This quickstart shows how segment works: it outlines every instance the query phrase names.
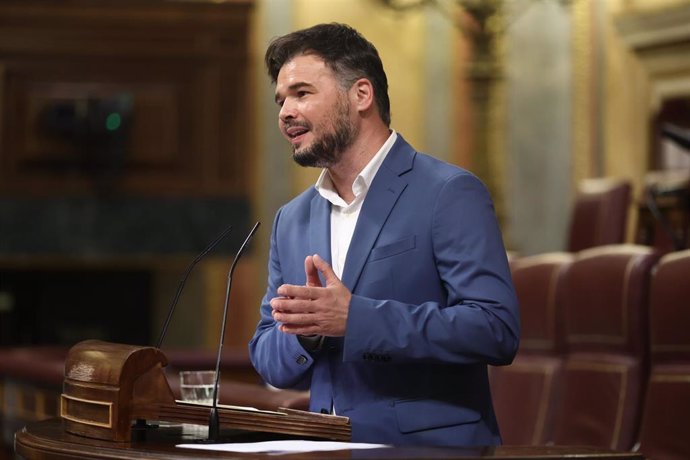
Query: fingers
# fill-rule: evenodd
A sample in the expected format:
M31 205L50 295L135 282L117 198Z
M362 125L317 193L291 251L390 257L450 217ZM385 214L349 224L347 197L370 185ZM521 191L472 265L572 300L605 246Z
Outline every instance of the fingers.
M282 324L278 326L279 330L285 333L297 335L313 335L317 334L321 329L314 325L302 325L286 324Z
M330 264L324 260L317 254L312 256L312 261L317 270L323 274L327 285L335 283L340 281L340 280L335 273L332 268Z
M319 287L305 286L298 286L294 285L284 284L278 288L277 293L279 296L289 298L310 300L315 299L319 297L319 289L324 289Z
M306 283L307 286L315 286L320 287L322 286L321 281L318 274L318 271L314 264L313 256L306 256L304 264L305 267Z
M314 323L314 314L310 312L303 312L300 310L296 310L299 312L294 312L289 309L274 309L272 313L273 318L279 325L279 329L283 332L293 334L314 334L321 330L319 326Z
M331 267L323 258L316 254L305 257L304 264L306 281L304 285L283 284L276 290L277 296L270 300L272 315L280 331L291 334L335 336L344 336L347 324L347 314L351 297L349 290L344 286ZM322 282L320 276L326 281L325 286Z
M312 313L314 309L314 304L311 300L298 298L298 299L283 297L276 297L269 302L274 312L301 313Z

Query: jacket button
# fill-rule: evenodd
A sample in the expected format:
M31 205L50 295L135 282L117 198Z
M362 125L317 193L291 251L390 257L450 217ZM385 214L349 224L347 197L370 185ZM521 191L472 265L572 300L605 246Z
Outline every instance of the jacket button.
M319 411L323 414L329 414L329 411L327 409L323 408Z
M296 360L297 364L303 365L304 364L307 362L307 358L303 355L300 355Z

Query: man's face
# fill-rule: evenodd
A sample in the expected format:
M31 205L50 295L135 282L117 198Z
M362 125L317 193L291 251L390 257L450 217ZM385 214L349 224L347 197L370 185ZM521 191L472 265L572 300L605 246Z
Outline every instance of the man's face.
M322 59L314 55L298 55L283 66L277 76L275 98L281 108L279 114L279 127L283 135L293 147L293 158L301 166L330 167L338 163L343 153L352 143L357 133L356 127L351 119L350 103L347 92L342 89L331 69L327 67Z

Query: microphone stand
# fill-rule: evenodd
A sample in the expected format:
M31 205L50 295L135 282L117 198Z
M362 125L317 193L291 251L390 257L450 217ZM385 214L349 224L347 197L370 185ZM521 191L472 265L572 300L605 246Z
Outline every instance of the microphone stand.
M645 202L654 219L658 222L662 229L669 239L675 251L682 250L687 247L686 242L677 236L668 218L662 212L657 204L657 198L660 194L656 186L652 185L647 190L644 196ZM675 145L681 148L684 153L690 154L690 131L679 126L669 123L664 123L661 127L661 134L663 138L671 140ZM685 209L684 212L689 213L690 209Z
M229 226L200 253L190 264L184 273L181 277L178 287L169 307L168 313L161 332L156 344L156 348L160 348L167 331L175 309L185 284L192 270L201 259L218 245L221 241L225 239L233 227Z
M254 226L250 231L237 253L233 261L230 269L228 275L222 325L215 369L215 378L211 412L209 414L208 437L208 442L218 442L220 435L220 428L218 408L217 405L219 384L221 355L224 342L227 319L228 308L232 284L232 279L235 268L238 261L248 243L260 225L260 222L256 222Z
M675 233L667 217L662 213L657 204L656 197L657 199L657 192L656 187L652 186L645 192L645 202L653 217L659 224L664 232L670 240L675 251L677 251L685 249L685 244Z

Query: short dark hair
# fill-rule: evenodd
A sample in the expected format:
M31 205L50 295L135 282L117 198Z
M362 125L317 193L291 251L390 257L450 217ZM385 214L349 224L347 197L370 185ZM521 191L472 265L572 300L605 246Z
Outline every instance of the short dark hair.
M265 54L265 63L272 82L276 83L279 71L287 62L299 55L313 54L323 59L328 67L334 71L339 82L344 88L349 88L358 78L366 78L371 82L374 89L374 95L380 116L386 125L390 126L390 103L388 93L388 83L381 59L376 48L357 31L348 25L336 23L316 25L312 27L296 31L273 39L270 43Z

